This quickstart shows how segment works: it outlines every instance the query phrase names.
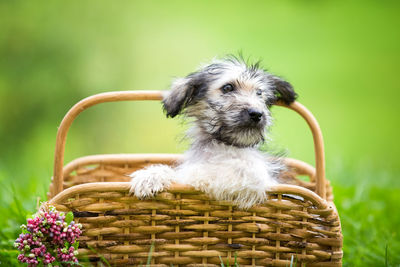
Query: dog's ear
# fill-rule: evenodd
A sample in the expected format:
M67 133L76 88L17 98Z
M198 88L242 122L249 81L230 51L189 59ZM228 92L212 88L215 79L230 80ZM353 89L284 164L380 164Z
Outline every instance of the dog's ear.
M273 104L280 100L284 102L284 103L288 105L296 100L297 96L297 94L294 90L292 85L288 82L284 80L277 76L272 75L268 77L271 82L272 88L275 97L273 100L271 104Z
M207 88L206 81L200 73L193 73L184 78L179 78L174 81L171 86L171 90L167 93L163 99L163 107L166 113L167 117L174 117L181 113L186 107L194 103L202 97L205 93L205 89Z

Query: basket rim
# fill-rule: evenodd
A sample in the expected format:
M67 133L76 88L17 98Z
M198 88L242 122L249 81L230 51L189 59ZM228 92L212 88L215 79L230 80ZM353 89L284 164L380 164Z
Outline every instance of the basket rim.
M86 165L103 163L104 162L108 163L125 164L139 163L154 164L167 164L171 165L178 164L183 158L184 153L119 153L117 154L100 154L88 155L76 158L67 163L63 168L63 173L64 175L71 172L73 170L78 167ZM315 178L316 172L315 167L308 163L298 159L287 157L282 157L281 160L288 166L292 165L296 165L296 169L298 170L300 175L310 175L310 182L315 182ZM329 180L326 178L328 182Z
M86 165L104 163L102 162L119 164L144 163L153 164L154 161L158 164L173 164L179 162L182 158L183 154L177 153L118 153L116 154L100 154L88 155L76 158L68 162L63 168L63 173L64 175L70 172L74 169L81 166Z
M94 183L88 183L72 186L62 191L49 200L49 204L60 204L74 194L93 192L123 192L128 193L131 186L131 182L96 182ZM331 203L324 199L314 192L306 188L296 185L280 184L269 187L266 191L267 194L283 194L296 195L310 201L319 208L324 209L329 209L334 208ZM203 191L197 190L192 186L182 184L174 183L164 192L179 193L205 194ZM137 198L133 194L131 198ZM214 201L211 197L210 201ZM222 201L226 203L228 201Z

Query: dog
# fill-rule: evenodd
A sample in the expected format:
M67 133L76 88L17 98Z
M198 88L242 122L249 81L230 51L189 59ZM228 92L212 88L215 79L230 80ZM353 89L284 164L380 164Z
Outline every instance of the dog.
M204 192L214 199L232 201L241 209L247 209L266 200L266 188L279 183L279 175L285 168L281 160L261 152L258 148L264 141L268 129L272 121L270 107L279 100L287 104L293 103L297 96L291 84L281 78L261 69L259 62L251 65L241 57L229 56L221 59L215 59L209 64L183 78L178 78L172 83L171 90L163 96L163 107L167 117L174 117L182 113L186 118L192 119L192 126L188 132L188 136L192 141L190 148L184 155L182 161L175 167L164 165L152 165L131 174L131 184L130 193L139 198L151 197L167 188L173 183L187 184Z

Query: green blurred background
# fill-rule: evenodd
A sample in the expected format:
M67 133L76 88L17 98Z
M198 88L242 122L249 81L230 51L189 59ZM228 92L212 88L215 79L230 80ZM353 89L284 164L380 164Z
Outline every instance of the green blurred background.
M335 201L341 217L344 236L344 266L400 266L400 213L399 112L400 12L398 1L211 1L68 1L13 1L1 0L0 5L0 214L0 265L15 265L16 252L11 246L27 213L34 213L38 196L44 201L52 171L56 131L61 119L71 106L84 97L101 92L116 90L167 90L173 77L185 75L214 57L241 51L255 60L262 59L264 67L290 81L299 94L299 101L307 106L317 118L323 131L326 149L327 174L334 187ZM165 119L159 102L125 102L97 106L83 113L73 125L68 137L66 153L66 161L85 155L102 153L183 152L188 144L179 142L186 127L179 119ZM276 120L272 131L273 141L267 145L282 152L287 149L289 156L314 163L311 135L299 116L276 106L274 112Z

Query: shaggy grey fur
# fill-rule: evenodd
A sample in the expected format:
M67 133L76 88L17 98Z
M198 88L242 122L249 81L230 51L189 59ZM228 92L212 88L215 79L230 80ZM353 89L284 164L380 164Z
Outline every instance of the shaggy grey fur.
M268 128L271 124L270 106L279 99L288 104L294 101L297 95L289 83L276 76L271 74L260 68L258 63L249 65L243 59L230 56L220 60L216 60L183 78L176 79L171 86L171 90L162 101L168 118L182 114L193 119L193 124L187 135L194 141L189 150L185 153L183 162L174 169L164 165L155 165L136 172L132 174L132 186L131 191L138 197L145 197L153 195L167 187L173 182L189 184L209 194L216 199L234 201L242 208L247 208L266 199L265 190L270 186L277 183L279 173L282 167L278 161L274 160L267 154L263 154L257 149L259 144L263 142Z

